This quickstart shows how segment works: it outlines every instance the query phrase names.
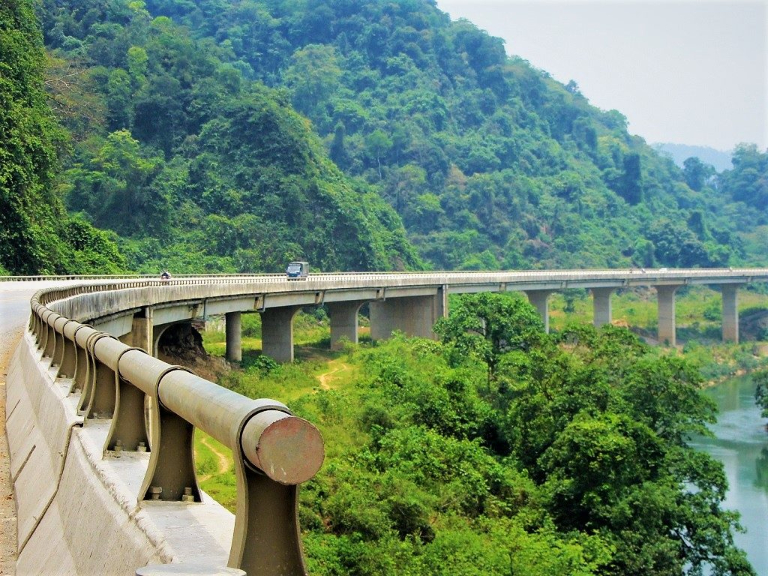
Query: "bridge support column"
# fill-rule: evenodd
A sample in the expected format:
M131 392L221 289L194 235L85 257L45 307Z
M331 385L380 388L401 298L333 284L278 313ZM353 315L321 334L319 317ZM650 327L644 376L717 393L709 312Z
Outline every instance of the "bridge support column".
M301 308L300 306L288 306L276 308L266 309L261 313L262 325L262 353L281 363L293 362L294 357L293 334L293 319Z
M593 325L598 328L606 324L610 324L612 320L612 311L611 296L615 288L591 288L593 299Z
M659 343L663 345L676 346L675 294L680 285L657 285L655 288L657 292L658 308L658 337Z
M226 346L226 359L231 362L242 362L241 325L241 312L231 312L225 314Z
M433 328L437 320L447 314L447 290L442 286L435 295L391 298L386 300L370 302L371 336L373 340L380 340L389 338L394 331L401 331L408 336L435 339Z
M724 342L730 342L739 343L738 292L739 285L735 284L721 284L722 306L722 338Z
M143 350L149 354L153 354L154 340L153 315L152 308L148 307L143 309L138 313L134 315L132 325L130 341L125 343Z
M549 333L549 324L548 301L549 296L555 291L551 290L527 290L525 293L529 301L537 310L544 324L545 332Z
M350 301L348 302L339 302L326 304L330 318L331 342L331 350L337 350L341 348L342 337L354 344L358 344L358 314L359 310L364 303L360 301Z

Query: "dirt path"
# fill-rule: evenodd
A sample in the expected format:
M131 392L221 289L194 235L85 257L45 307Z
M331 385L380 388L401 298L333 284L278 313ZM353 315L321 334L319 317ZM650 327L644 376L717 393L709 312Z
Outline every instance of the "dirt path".
M227 472L231 463L231 456L220 451L219 451L206 435L201 438L201 443L205 445L216 457L218 462L218 468L216 474L210 474L204 475L199 478L199 482L203 482L209 479L215 475L223 474Z
M350 366L342 362L338 361L330 361L328 364L329 368L333 365L338 363L338 366L329 371L322 374L317 377L320 382L320 387L324 390L328 390L332 388L329 384L329 381L333 380L333 376L339 373L350 369Z

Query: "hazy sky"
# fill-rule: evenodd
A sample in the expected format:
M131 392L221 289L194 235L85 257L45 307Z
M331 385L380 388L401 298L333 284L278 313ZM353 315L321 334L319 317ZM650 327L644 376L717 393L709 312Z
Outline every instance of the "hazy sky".
M727 151L740 142L757 143L763 150L768 147L768 0L740 0L733 2L704 0L437 0L438 7L454 19L466 18L491 34L504 39L508 53L522 57L563 83L573 79L593 105L606 110L617 109L629 119L629 132L643 136L649 143L664 142L709 146Z

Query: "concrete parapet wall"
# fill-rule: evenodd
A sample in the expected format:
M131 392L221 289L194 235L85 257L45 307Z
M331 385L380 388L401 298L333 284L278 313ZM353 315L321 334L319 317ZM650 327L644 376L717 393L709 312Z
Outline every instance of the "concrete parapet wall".
M16 574L117 575L132 576L137 568L145 565L176 562L223 567L227 563L235 517L206 495L201 503L137 502L137 494L147 469L148 454L103 455L103 447L109 428L109 420L84 420L76 413L77 395L67 395L70 381L54 379L55 370L48 367L51 359L41 359L30 334L25 334L13 357L7 380L8 436L19 526L19 554Z

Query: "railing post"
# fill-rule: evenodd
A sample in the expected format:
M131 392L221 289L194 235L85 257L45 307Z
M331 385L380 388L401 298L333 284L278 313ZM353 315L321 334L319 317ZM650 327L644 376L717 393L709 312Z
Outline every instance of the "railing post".
M78 405L78 413L85 416L86 418L93 417L91 413L94 405L94 398L100 383L103 389L105 379L104 368L100 368L100 363L96 357L94 349L96 342L103 338L111 338L107 333L93 331L87 338L88 366L88 372L86 376L85 386L81 395ZM107 386L110 381L108 373L106 376Z
M72 336L75 357L74 364L74 370L72 376L72 382L69 391L70 394L78 390L82 391L87 373L88 363L88 359L87 352L84 345L81 345L78 341L78 335L86 326L82 324L78 324L74 330Z
M323 442L318 432L311 424L282 411L268 409L248 416L240 430L240 444L242 449L233 451L238 489L235 527L228 566L244 569L247 574L266 575L305 576L307 572L303 557L298 516L298 484L311 478L321 466L324 456Z
M46 336L43 348L43 357L53 359L53 355L55 350L56 340L56 333L49 319L53 316L59 316L53 312L49 312L44 319Z
M104 451L115 451L118 445L121 450L132 451L147 451L150 446L144 414L145 395L142 390L128 382L120 375L119 368L120 360L124 354L133 350L138 350L142 352L139 348L130 347L120 350L115 359L115 406L109 432L105 441Z
M62 362L66 346L65 342L66 338L64 337L63 330L64 327L70 320L62 316L58 316L53 323L53 329L56 334L56 339L52 357L51 366L55 366L60 368Z
M58 371L57 378L70 378L74 376L76 370L77 354L77 348L74 339L77 330L83 326L71 320L64 324L62 331L63 341L63 349Z
M162 380L167 374L178 370L190 372L187 368L179 366L170 366L159 375L154 386L154 392L151 396L153 408L150 412L150 439L151 453L147 472L138 496L138 500L180 501L184 495L196 502L201 502L200 491L195 474L194 461L194 426L178 415L163 406L159 396L159 387Z

